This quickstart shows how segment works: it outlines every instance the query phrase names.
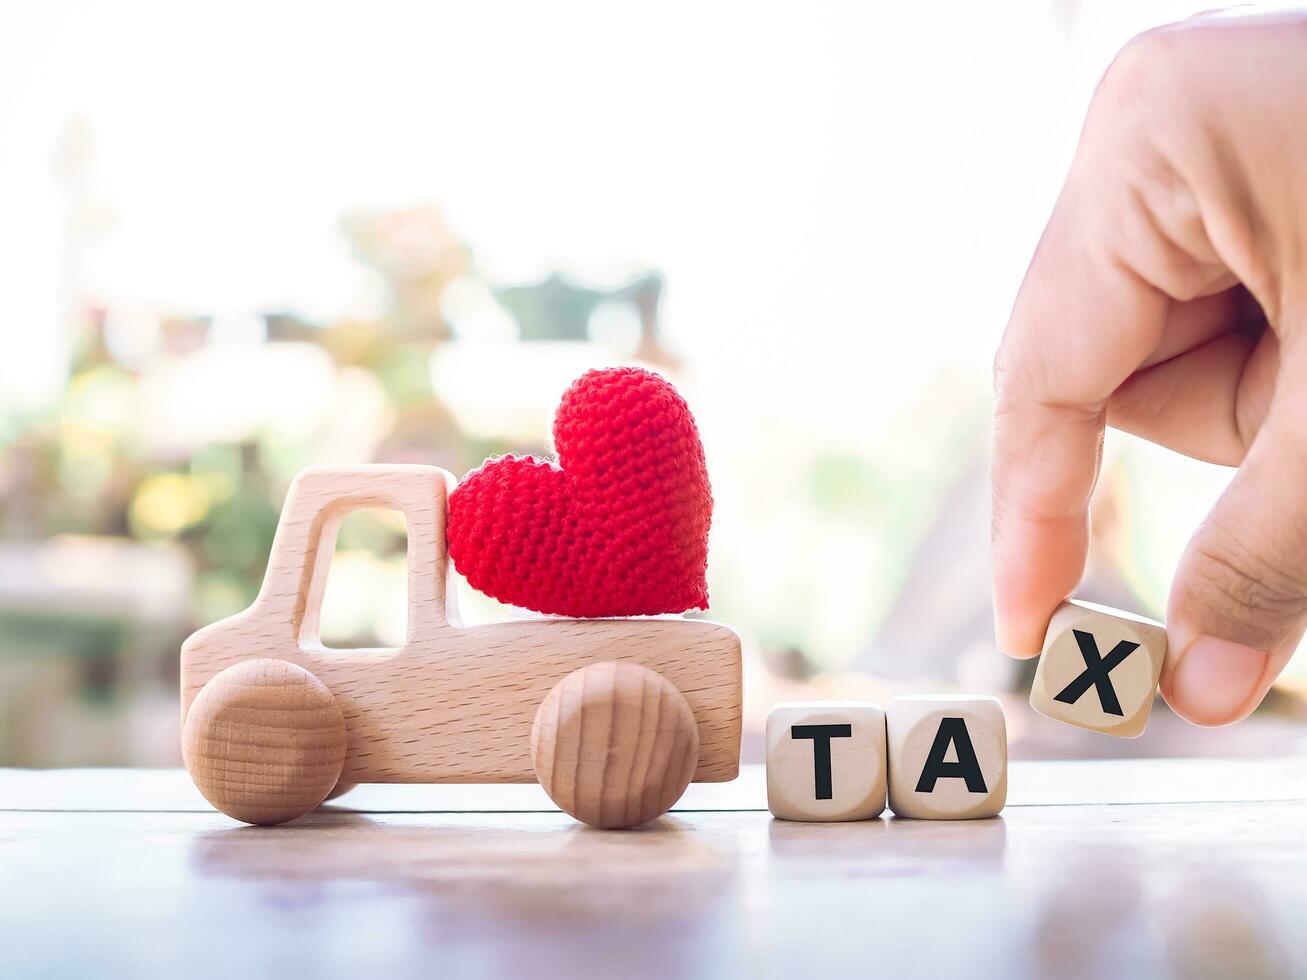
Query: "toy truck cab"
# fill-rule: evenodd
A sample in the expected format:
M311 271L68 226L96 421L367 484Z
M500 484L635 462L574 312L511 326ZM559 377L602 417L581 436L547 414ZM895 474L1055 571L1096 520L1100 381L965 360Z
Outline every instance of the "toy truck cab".
M336 788L362 782L520 782L538 779L561 808L598 826L629 826L656 817L676 802L688 781L727 781L737 776L741 728L741 665L739 637L722 625L679 618L514 621L464 629L447 616L446 499L454 478L432 466L311 467L296 478L286 499L261 590L248 610L195 632L181 648L181 695L184 757L188 769L206 799L228 814L250 823L280 823L312 810ZM408 637L398 649L325 648L319 636L319 612L339 525L349 513L362 508L394 509L404 514L408 537Z

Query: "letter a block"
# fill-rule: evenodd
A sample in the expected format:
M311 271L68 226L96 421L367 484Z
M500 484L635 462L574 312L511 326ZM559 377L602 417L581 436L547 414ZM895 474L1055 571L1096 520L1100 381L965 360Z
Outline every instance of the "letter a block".
M893 699L887 713L889 764L889 806L897 816L930 819L963 819L995 816L1004 808L1007 789L1007 738L1003 708L996 698L980 696L908 696Z
M1076 601L1063 602L1051 620L1031 691L1030 704L1044 716L1089 730L1124 737L1135 737L1143 732L1152 706L1167 647L1166 628L1157 622L1109 608Z
M886 799L886 744L885 713L879 706L871 703L811 702L776 705L769 714L766 726L768 807L780 819L803 821L854 821L875 818L883 812Z

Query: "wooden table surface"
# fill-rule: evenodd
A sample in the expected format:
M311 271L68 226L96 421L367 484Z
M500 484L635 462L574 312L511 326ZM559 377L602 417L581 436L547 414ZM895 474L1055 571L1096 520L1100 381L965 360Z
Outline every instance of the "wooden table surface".
M677 810L644 830L624 832L591 831L552 809L537 786L366 786L289 827L245 828L206 807L183 772L167 770L0 771L0 977L480 977L648 977L1037 976L1276 976L1307 973L1307 760L1289 759L1013 763L1009 806L998 819L956 823L897 820L821 825L774 822L764 809L763 772L752 766L733 784L693 786Z

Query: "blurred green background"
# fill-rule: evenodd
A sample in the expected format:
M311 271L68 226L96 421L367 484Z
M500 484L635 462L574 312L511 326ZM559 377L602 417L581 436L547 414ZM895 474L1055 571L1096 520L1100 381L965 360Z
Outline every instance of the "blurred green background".
M703 431L717 503L711 558L712 615L740 630L746 646L746 759L760 758L760 722L774 701L803 696L887 698L900 691L969 690L1003 695L1018 757L1301 752L1302 671L1292 669L1254 720L1230 730L1197 731L1159 707L1146 737L1127 743L1083 734L1033 716L1023 704L1030 671L993 650L987 549L989 365L1013 295L1064 171L1089 91L1118 44L1137 31L1202 5L1024 0L1009 4L610 7L602 4L231 8L215 18L161 3L54 3L17 14L0 44L0 632L0 765L177 765L177 646L192 629L243 608L256 593L289 479L313 462L432 462L460 475L494 452L547 452L550 415L564 387L587 367L636 362L664 372L684 390ZM1178 552L1229 474L1112 436L1095 505L1094 555L1083 596L1159 616ZM394 515L363 511L343 527L324 605L324 636L331 645L394 644L404 637L404 532ZM473 623L516 614L460 586L464 616Z

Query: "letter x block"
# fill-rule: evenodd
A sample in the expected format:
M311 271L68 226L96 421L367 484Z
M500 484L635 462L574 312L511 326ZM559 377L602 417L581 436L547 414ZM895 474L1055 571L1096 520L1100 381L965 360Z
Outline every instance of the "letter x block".
M1004 713L997 698L981 696L908 696L893 699L887 713L889 764L889 806L898 817L933 819L963 819L995 816L1004 808L1007 789L1007 740Z
M846 702L808 702L776 705L769 714L766 726L768 807L776 818L801 821L854 821L875 818L883 812L886 799L886 745L885 712L876 704Z
M1089 730L1124 737L1136 737L1144 731L1155 695L1167 647L1166 628L1157 622L1112 609L1078 601L1063 602L1051 620L1029 698L1033 708L1044 716Z

